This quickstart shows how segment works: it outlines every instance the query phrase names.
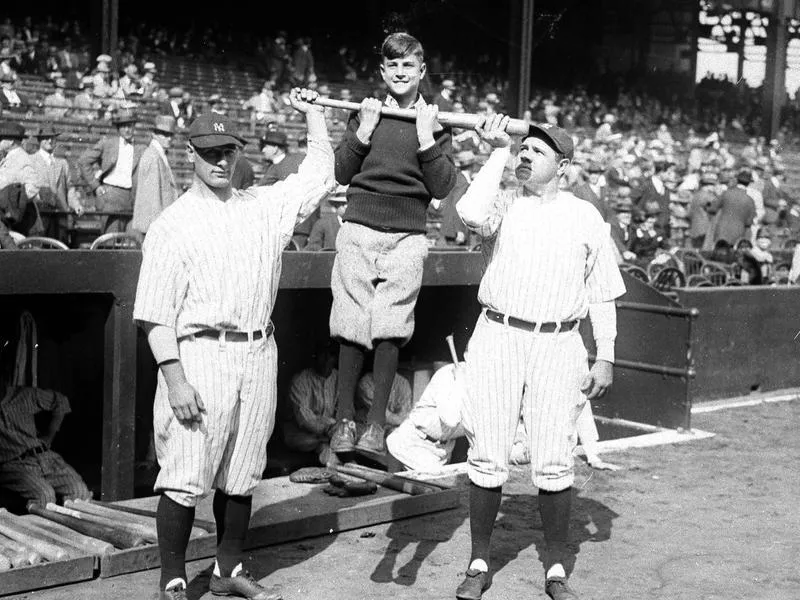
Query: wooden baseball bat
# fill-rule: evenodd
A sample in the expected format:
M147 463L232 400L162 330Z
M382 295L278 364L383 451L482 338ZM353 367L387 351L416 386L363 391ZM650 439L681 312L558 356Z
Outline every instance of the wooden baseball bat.
M339 465L333 468L339 472L358 477L378 484L389 489L413 495L418 495L436 492L442 489L412 480L399 477L392 474L381 471L365 470L354 464L350 463L346 465Z
M64 526L39 516L31 514L25 518L32 522L35 526L58 536L62 539L81 549L86 553L96 556L105 556L115 551L114 546L107 542L83 534Z
M79 510L72 501L67 501L65 507L58 507L58 505L48 503L47 509L54 510L58 508L57 512L61 512L65 515L64 509L72 511L71 515L79 519L96 523L100 525L128 532L134 535L140 535L145 542L153 543L157 543L157 534L154 526L150 528L105 517L93 514Z
M98 500L90 499L90 503L109 508L115 510L131 514L155 518L157 513L156 511L123 505ZM209 533L216 533L216 523L213 521L195 518L194 522L194 526L204 530Z
M457 354L454 343L454 337L452 333L446 337L446 341L448 345L452 361L454 365L458 368L459 364L459 360L458 359Z
M0 536L0 552L9 559L12 568L17 568L21 566L26 566L30 564L35 564L30 562L29 558L23 550L21 546L15 545L11 545L15 542L4 536ZM6 541L11 542L10 544L5 544Z
M154 517L143 516L119 511L85 500L72 500L64 503L70 508L116 521L125 524L129 523L148 528L157 539L157 525ZM190 533L190 540L207 535L207 531L193 526Z
M68 553L60 547L33 536L30 533L27 529L18 525L16 517L4 509L0 509L3 514L0 523L0 533L33 549L48 561L60 561L69 558Z
M485 116L467 113L438 112L438 119L439 123L446 126L473 129L484 122ZM359 112L360 103L319 97L313 102L317 105ZM385 116L409 120L416 120L416 111L412 109L404 109L385 106L381 106L381 114ZM505 131L511 135L525 135L529 129L529 124L521 119L510 119Z
M39 539L63 549L69 556L69 558L78 558L86 555L87 551L82 547L58 534L40 527L30 519L37 517L34 515L28 515L24 517L20 517L16 524L21 529L27 532L34 538Z
M29 512L70 528L82 534L108 542L117 548L126 549L146 544L144 540L140 535L135 535L128 531L106 526L67 514L63 514L31 503L28 507Z
M0 549L5 553L10 553L14 555L20 555L22 562L14 566L19 566L34 565L42 562L42 557L34 550L12 539L0 534Z

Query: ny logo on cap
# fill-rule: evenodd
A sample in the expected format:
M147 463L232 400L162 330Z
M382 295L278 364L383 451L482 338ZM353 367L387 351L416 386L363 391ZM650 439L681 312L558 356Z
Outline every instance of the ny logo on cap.
M549 129L549 128L553 127L553 125L549 123L546 123L541 125L541 127L545 129Z
M225 130L224 123L213 123L214 130L218 132L225 132Z

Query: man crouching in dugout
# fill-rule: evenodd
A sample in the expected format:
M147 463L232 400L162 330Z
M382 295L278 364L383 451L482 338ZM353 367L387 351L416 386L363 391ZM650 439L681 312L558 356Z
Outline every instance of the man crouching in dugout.
M519 186L514 190L501 190L501 177L511 154L511 140L505 129L509 117L494 114L477 130L494 151L456 207L464 223L479 235L486 265L477 296L483 308L470 340L465 369L468 393L462 416L469 443L471 558L465 578L455 595L462 600L478 600L491 583L490 538L501 500L503 483L507 480L509 459L521 409L528 433L533 484L538 488L538 505L544 529L545 593L554 600L574 600L578 597L567 584L568 559L573 555L568 538L571 509L576 422L585 403L604 395L612 383L616 324L615 299L626 292L614 255L608 226L593 205L559 189L559 181L573 158L573 140L563 129L547 124L530 126L514 162ZM578 324L589 314L597 347L597 360L590 371Z
M273 185L234 190L230 180L243 145L234 122L214 112L199 116L189 128L187 150L195 174L191 187L156 219L146 234L133 318L144 327L159 370L154 409L154 441L160 469L154 490L161 495L156 515L161 565L160 600L186 600L185 554L198 501L214 489L213 509L217 530L216 559L209 586L214 595L238 596L254 600L277 600L280 596L269 593L242 568L243 546L249 524L253 494L266 465L266 446L275 424L276 400L277 350L270 319L280 279L282 253L297 223L306 219L335 186L333 153L321 107L313 106L317 92L296 88L289 93L292 107L306 116L309 150L297 174Z

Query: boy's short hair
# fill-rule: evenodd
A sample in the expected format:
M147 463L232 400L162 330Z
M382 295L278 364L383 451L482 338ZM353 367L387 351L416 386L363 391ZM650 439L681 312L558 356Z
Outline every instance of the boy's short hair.
M418 57L421 62L424 62L424 51L421 42L414 37L407 33L401 32L397 32L387 36L384 40L381 49L381 57L390 60L404 57L410 55Z

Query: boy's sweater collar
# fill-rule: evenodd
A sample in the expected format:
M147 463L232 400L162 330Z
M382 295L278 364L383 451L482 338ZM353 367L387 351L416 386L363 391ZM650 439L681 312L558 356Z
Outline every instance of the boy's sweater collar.
M388 93L383 103L387 106L395 108L400 108L399 104L395 98ZM423 106L427 105L422 95L418 95L418 97L413 106L415 108L419 106Z

